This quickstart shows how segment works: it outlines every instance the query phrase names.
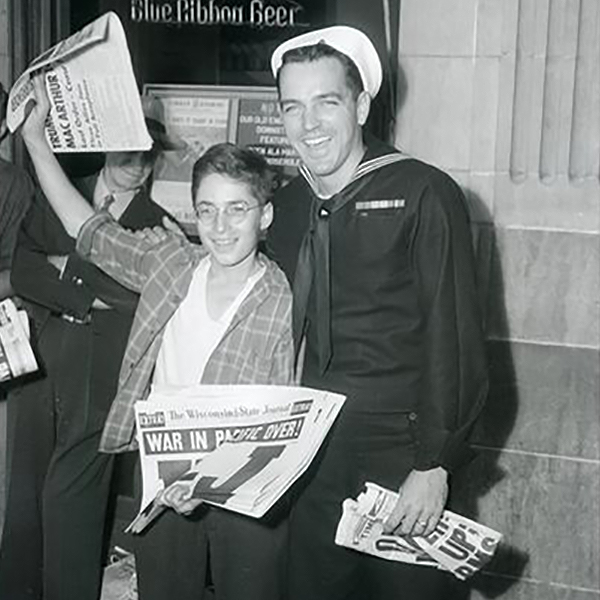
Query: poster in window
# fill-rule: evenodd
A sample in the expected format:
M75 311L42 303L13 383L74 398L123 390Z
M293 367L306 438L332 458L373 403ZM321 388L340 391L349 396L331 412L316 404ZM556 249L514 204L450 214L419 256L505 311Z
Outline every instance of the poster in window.
M155 169L153 189L153 198L174 216L187 231L195 231L191 194L191 177L194 163L209 147L217 143L230 142L250 148L259 153L276 169L282 183L296 175L299 158L287 141L277 103L277 93L275 87L243 86L206 86L153 84L145 86L144 93L153 94L161 100L165 115L165 125L169 135L182 141L182 149L163 152Z

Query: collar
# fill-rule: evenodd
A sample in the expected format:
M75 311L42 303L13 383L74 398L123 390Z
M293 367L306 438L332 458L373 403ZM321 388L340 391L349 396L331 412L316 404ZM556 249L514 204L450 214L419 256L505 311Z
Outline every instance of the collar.
M105 170L103 167L97 178L93 193L93 203L95 208L100 207L108 196L114 197L114 203L109 210L117 219L127 208L133 199L144 186L146 182L135 188L129 190L117 191L112 191L108 185L105 176Z
M93 198L95 207L101 202L103 198L111 194L111 192L108 187L105 180L104 173L105 173L103 168L97 178L96 183L94 189L94 194Z
M109 186L106 179L106 166L99 173L96 184L95 197L103 198L108 195L111 195L117 198L125 197L129 195L134 196L142 188L143 188L147 180L136 187L130 189L113 191Z
M323 200L333 197L347 189L353 183L369 174L386 166L412 157L370 135L365 135L365 139L366 151L361 161L358 165L354 173L341 191L330 196L324 196L319 193L317 182L309 170L303 165L299 166L299 171L311 188L316 197Z
M252 289L239 306L231 321L228 329L232 328L238 323L255 310L257 306L263 303L274 294L282 294L289 289L286 277L274 262L261 253L258 253L258 259L262 266L261 274L255 283Z

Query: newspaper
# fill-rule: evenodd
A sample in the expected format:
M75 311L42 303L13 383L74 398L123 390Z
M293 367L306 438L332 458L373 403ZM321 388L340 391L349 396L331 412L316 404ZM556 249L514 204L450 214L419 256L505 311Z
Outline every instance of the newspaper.
M104 569L101 589L100 600L138 600L137 579L135 559L134 554L129 551L119 547L115 546L109 557L108 564Z
M193 498L256 518L263 516L307 468L342 407L345 397L334 393L299 387L238 385L232 386L199 385L186 388L154 387L147 401L136 403L135 410L143 479L143 495L140 512L125 531L138 533L164 510L160 497L164 489L176 482L188 486Z
M124 31L118 16L113 12L108 12L36 58L13 85L9 95L6 118L9 131L14 132L24 120L27 102L34 97L31 75L43 69L51 108L45 131L47 140L54 152L90 152L128 150L146 150L151 147L152 141L145 124L141 103L133 71Z
M366 491L360 494L357 499L346 499L343 503L343 513L338 526L335 539L336 544L389 560L434 567L449 571L459 579L464 580L471 576L483 567L492 557L502 538L501 534L485 526L450 511L445 510L435 530L429 536L403 536L383 533L383 524L394 508L398 497L396 493L369 482L366 485Z
M23 310L18 310L11 299L6 299L0 302L0 382L12 379L34 371L38 368L37 362L29 342L30 333L27 313Z

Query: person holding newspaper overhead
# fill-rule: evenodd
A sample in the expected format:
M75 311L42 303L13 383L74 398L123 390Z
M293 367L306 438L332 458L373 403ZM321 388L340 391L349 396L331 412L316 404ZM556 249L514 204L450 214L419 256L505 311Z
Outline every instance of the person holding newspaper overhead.
M99 446L102 452L119 452L134 448L134 401L147 397L151 382L179 385L202 383L231 384L293 384L293 346L291 328L291 294L287 280L276 264L257 252L258 239L271 223L273 212L269 201L275 177L261 156L228 143L210 148L195 164L192 181L192 194L202 246L191 244L181 234L169 233L166 240L155 244L124 229L106 214L95 214L65 176L44 138L43 129L49 101L40 77L33 79L37 102L23 126L22 134L43 190L68 233L77 239L77 251L124 285L142 294L123 361L118 387ZM137 542L135 549L140 600L162 600L171 597L181 600L202 598L209 559L216 599L278 599L283 597L282 569L285 563L287 540L286 521L275 511L258 521L219 509L202 507L187 518L168 510Z
M468 436L486 398L487 378L469 223L462 190L444 173L362 132L383 77L378 53L367 36L355 28L336 26L303 34L279 45L272 54L271 65L277 83L281 113L287 137L302 159L301 175L276 194L274 223L268 234L267 245L294 285L294 335L297 349L306 347L302 385L346 394L347 401L322 451L304 479L290 519L290 600L384 599L429 600L446 598L447 574L422 567L384 561L333 545L343 500L356 497L368 480L399 491L399 498L385 529L401 534L424 535L433 531L445 506L450 474L466 458Z
M13 292L10 282L10 271L13 253L20 222L24 216L34 194L34 186L26 172L20 168L6 161L0 157L0 300L11 296ZM0 142L3 141L8 132L6 125L6 114L8 95L0 82Z
M100 596L105 526L114 461L114 456L98 453L98 443L117 385L119 368L139 297L75 254L75 245L43 195L39 192L21 225L11 277L15 289L25 301L36 331L37 351L45 372L9 393L8 404L13 442L4 529L0 551L0 597L69 600L95 600ZM151 173L160 151L178 144L166 134L159 99L146 95L141 100L153 145L149 151L108 152L101 171L74 181L91 211L110 215L125 227L136 230L160 224L167 213L151 199Z

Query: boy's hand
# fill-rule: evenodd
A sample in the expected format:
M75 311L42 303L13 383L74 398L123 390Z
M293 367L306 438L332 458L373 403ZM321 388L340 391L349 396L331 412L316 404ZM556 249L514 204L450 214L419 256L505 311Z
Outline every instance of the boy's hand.
M45 144L45 137L44 132L45 122L50 111L50 103L45 86L45 74L40 72L33 76L32 81L35 99L28 102L25 109L26 117L24 122L21 127L21 134L25 143L29 146L34 145L41 142Z
M161 503L172 508L181 514L189 514L199 506L202 502L202 500L191 497L192 492L189 487L176 482L172 484L163 491L160 500Z

